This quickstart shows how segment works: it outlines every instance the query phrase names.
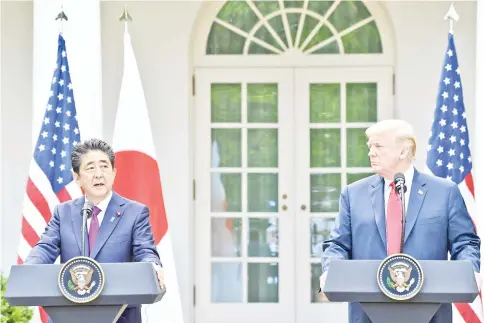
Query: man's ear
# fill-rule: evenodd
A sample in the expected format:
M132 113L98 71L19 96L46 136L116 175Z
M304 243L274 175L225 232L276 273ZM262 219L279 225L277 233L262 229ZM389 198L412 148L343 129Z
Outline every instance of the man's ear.
M80 177L76 172L72 171L73 178L76 183L80 186Z
M408 157L409 153L409 147L403 147L400 153L399 159L404 160Z

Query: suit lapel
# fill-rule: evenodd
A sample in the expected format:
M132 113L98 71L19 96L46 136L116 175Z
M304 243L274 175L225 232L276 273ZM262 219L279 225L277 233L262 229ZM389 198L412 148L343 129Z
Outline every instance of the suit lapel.
M73 203L71 217L73 228L78 245L79 248L79 252L82 256L82 207L84 203L85 197L83 196ZM86 228L85 239L85 250L88 255L89 250L87 230Z
M376 224L381 238L386 250L386 225L384 205L384 189L383 180L381 176L377 176L377 178L372 184L369 189L370 189L370 193Z
M94 247L91 253L90 257L94 259L97 255L105 243L116 227L123 215L125 202L118 194L113 191L113 194L103 218L98 235L94 244ZM119 215L117 214L119 211Z
M405 237L404 241L406 241L412 230L415 224L416 220L418 216L424 200L426 193L425 181L417 170L415 169L414 177L408 203L408 208L405 220L406 220L405 227Z

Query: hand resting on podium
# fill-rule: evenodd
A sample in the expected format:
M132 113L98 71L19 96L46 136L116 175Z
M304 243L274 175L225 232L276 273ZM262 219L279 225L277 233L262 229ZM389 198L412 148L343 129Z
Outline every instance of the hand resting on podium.
M164 283L164 271L162 267L157 264L153 263L153 265L157 274L157 276L159 283L160 288L163 289L165 288Z
M320 276L319 280L320 278L320 290L319 292L323 295L321 296L325 297L325 295L323 291L325 285L327 274L327 272L325 272Z

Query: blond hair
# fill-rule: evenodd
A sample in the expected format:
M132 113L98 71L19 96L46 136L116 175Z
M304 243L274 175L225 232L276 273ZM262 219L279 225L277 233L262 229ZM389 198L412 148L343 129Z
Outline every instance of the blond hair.
M401 120L392 119L390 120L384 120L377 123L373 125L366 129L365 133L367 137L374 135L382 135L390 133L394 135L397 140L402 140L404 144L405 148L409 150L411 159L415 159L416 155L416 140L414 134L414 130L412 126L407 121Z

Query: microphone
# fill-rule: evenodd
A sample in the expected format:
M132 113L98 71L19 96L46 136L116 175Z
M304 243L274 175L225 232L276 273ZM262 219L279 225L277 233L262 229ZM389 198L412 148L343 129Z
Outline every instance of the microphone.
M403 174L401 173L396 173L394 177L394 181L397 192L397 193L401 194L401 192L402 188L404 192L402 193L406 193L407 189L406 185L405 184L405 178Z
M396 173L394 176L394 182L396 190L400 198L402 207L402 227L401 244L400 253L403 253L404 242L405 232L405 212L406 214L405 207L405 194L407 190L407 188L405 184L405 178L403 174L401 173Z
M85 239L87 224L87 219L88 219L92 216L93 206L94 208L94 203L86 199L84 204L82 210L81 209L83 219L82 220L82 231L81 229L82 235L82 256L86 257L85 250Z

